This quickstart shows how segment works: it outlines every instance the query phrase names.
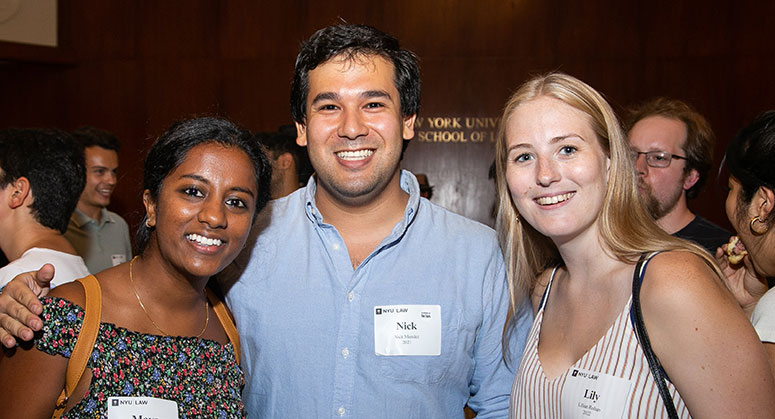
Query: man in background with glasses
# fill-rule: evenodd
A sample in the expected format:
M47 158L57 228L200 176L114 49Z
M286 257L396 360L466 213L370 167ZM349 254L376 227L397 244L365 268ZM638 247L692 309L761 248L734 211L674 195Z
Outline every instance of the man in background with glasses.
M727 242L731 234L727 231L688 209L688 200L697 196L704 185L711 167L714 144L714 135L706 119L684 102L666 98L656 98L631 109L628 127L628 136L636 169L641 200L657 223L663 230L678 237L693 241L708 249L712 255L716 249Z

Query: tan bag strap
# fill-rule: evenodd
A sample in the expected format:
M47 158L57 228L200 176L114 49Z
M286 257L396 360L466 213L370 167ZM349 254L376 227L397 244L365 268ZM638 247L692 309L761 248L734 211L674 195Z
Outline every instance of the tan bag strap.
M65 387L59 397L52 419L58 419L64 413L67 402L74 391L82 376L93 351L100 326L102 305L100 284L93 275L76 280L84 287L85 297L84 318L74 349L71 354L67 365Z
M223 302L208 288L206 288L207 296L213 308L233 347L237 363L239 366L241 352L239 336L235 326Z

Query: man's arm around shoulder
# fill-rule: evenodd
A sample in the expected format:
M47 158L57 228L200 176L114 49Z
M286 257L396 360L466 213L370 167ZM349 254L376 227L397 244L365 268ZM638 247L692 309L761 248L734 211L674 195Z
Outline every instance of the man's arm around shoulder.
M33 338L34 332L42 329L42 321L38 316L42 311L42 306L38 299L39 297L48 294L49 284L54 275L54 267L47 263L38 271L19 274L0 292L0 341L5 346L11 349L16 343L16 337L28 342Z

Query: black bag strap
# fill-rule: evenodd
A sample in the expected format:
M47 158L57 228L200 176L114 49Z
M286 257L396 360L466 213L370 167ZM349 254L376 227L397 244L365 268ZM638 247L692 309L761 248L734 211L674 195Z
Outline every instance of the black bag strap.
M678 419L678 415L672 398L667 387L665 373L658 358L654 353L644 324L640 304L639 294L643 277L648 263L656 253L647 254L644 253L637 264L633 275L631 315L634 329L647 361L670 419Z

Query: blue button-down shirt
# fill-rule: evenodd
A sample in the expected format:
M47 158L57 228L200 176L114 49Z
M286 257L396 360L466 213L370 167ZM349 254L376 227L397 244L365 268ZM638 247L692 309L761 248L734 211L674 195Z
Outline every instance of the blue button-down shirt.
M510 369L503 363L501 337L508 304L504 265L493 230L419 198L419 188L415 177L404 170L400 185L410 196L401 222L355 270L341 236L333 226L325 223L314 202L316 184L312 178L306 188L271 203L252 250L241 258L245 272L226 294L237 323L242 343L242 363L247 381L243 395L249 415L254 418L462 418L466 402L483 418L507 416L510 389L532 319L531 309L519 320L510 344ZM374 306L410 304L441 306L441 356L379 356L375 354L374 327Z

